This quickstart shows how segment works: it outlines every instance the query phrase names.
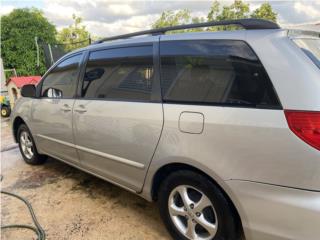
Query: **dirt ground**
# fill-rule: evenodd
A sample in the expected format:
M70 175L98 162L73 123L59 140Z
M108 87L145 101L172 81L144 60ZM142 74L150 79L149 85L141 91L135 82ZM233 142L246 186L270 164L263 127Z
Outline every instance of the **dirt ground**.
M31 166L24 163L18 149L13 144L9 122L2 119L1 126L1 173L3 177L1 184L2 190L12 192L24 197L30 201L38 219L45 231L48 239L70 240L128 239L132 240L137 239L171 239L160 219L156 203L150 203L135 195L120 188L51 158L42 166ZM31 218L25 205L17 200L1 194L1 225L16 224L32 224ZM1 239L37 239L32 231L11 229L1 231Z

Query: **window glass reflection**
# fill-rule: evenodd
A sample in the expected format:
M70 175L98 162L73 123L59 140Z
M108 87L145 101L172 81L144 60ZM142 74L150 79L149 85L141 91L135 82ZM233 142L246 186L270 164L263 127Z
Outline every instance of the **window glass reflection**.
M229 105L260 106L279 106L278 100L274 92L273 87L261 63L248 45L241 41L217 40L204 40L202 41L173 41L161 43L161 72L162 94L165 101L223 104Z
M82 88L82 96L85 98L102 98L120 100L138 100L146 101L150 100L152 87L153 75L153 69L152 46L144 46L142 47L132 47L106 50L96 51L91 53L87 65Z
M42 85L42 92L41 96L51 98L71 98L74 96L77 82L78 67L81 59L81 54L74 56L69 58L63 61L54 68L46 77Z

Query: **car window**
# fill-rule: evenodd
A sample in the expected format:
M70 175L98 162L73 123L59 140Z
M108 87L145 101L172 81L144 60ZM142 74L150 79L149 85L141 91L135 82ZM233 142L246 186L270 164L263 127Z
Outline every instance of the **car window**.
M87 64L82 89L82 96L85 98L92 98L118 100L150 101L151 95L154 71L153 66L153 53L152 46L138 46L136 47L129 47L113 49L102 50L91 52Z
M320 67L320 39L304 38L300 38L302 39L296 38L298 39L292 39L314 63L319 69Z
M184 102L210 104L221 104L226 105L255 107L259 106L266 107L279 107L279 102L270 80L258 58L248 45L244 41L222 40L200 40L192 41L168 41L160 43L161 63L161 74L162 94L164 102Z
M51 98L72 98L75 93L77 82L78 67L81 60L82 54L79 54L68 58L60 63L47 75L43 81L42 86L41 96Z

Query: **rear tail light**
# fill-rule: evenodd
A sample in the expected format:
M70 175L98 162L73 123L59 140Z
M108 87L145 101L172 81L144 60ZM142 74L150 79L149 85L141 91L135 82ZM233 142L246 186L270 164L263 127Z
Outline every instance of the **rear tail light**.
M285 114L289 127L297 136L308 144L319 150L320 150L320 112L301 111L285 110Z

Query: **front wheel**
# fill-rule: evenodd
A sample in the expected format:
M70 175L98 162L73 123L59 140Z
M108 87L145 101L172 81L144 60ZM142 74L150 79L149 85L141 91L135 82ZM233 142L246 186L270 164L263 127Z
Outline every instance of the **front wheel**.
M33 138L30 131L26 125L22 123L18 129L18 134L17 132L19 147L20 151L23 157L25 162L32 165L37 165L41 164L46 160L46 156L42 155L40 155L37 151Z
M159 195L159 204L161 216L168 230L174 239L189 240L197 239L198 240L234 240L239 239L237 228L237 219L231 205L222 192L217 186L206 177L193 171L186 170L184 171L178 171L168 176L160 186Z

